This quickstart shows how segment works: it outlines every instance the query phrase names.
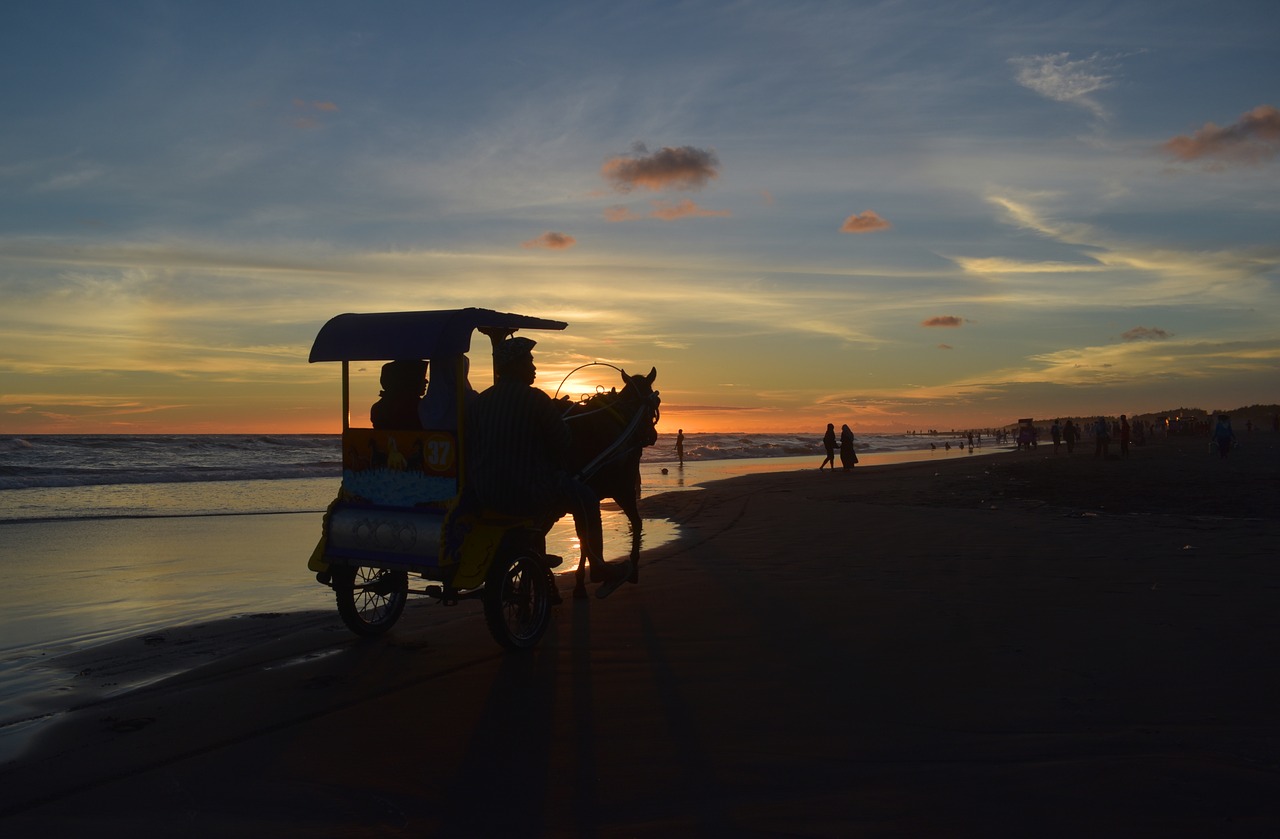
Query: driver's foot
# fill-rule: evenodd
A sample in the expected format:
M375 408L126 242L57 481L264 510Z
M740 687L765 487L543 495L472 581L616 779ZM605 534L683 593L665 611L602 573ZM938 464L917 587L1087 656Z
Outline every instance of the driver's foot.
M595 590L596 597L602 599L607 597L628 580L633 571L633 562L629 559L618 563L606 564L605 581Z

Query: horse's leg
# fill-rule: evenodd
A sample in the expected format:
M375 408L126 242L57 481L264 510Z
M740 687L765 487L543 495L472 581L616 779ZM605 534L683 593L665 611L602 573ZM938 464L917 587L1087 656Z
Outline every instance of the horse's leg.
M580 553L579 563L575 573L575 584L572 596L576 599L582 599L588 597L585 582L585 570L587 558L585 553Z
M599 501L594 495L594 490L590 490L590 501L582 498L583 508L574 514L574 523L579 542L580 554L579 562L575 574L575 585L573 595L575 599L587 598L586 575L590 573L592 582L596 581L597 576L602 574L604 569L595 567L603 562L602 556L603 544L596 545L596 552L602 554L599 562L592 560L588 545L598 538L602 543L603 537L602 531L597 537L593 529L599 529ZM594 522L589 520L594 512Z
M630 558L632 565L632 571L627 580L632 583L639 583L639 561L642 538L642 519L638 510L638 499L634 497L627 499L618 499L619 505L627 517L631 534L631 549Z

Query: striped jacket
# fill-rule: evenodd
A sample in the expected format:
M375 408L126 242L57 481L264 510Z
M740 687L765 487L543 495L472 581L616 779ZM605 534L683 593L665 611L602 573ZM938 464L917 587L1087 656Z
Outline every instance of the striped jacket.
M555 504L557 474L568 470L571 440L570 431L563 419L560 405L543 391L518 381L500 380L478 395L468 409L467 442L467 482L485 507L510 514L527 515L542 512Z

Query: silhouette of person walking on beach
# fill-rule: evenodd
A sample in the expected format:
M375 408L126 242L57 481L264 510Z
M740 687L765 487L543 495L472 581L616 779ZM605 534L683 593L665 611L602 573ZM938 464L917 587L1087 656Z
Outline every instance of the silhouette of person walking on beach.
M1099 417L1094 425L1095 437L1095 451L1094 456L1106 458L1109 453L1110 431L1108 423L1104 417Z
M1058 455L1062 434L1062 429L1058 419L1055 419L1050 430L1053 446L1053 451L1054 455Z
M1067 454L1072 456L1075 444L1080 435L1080 431L1071 419L1068 419L1062 429L1062 435L1066 446Z
M823 439L826 456L819 468L820 472L829 463L833 472L834 470L835 454L837 441L833 423L828 423Z
M684 437L682 429L678 429L675 444L676 452L678 459L679 465L683 467L684 461Z
M857 456L854 449L855 443L855 438L853 433L847 424L842 424L840 439L840 455L843 471L850 471L857 462Z
M1219 416L1211 437L1212 441L1217 446L1220 458L1226 459L1236 439L1228 415L1223 414Z
M1129 453L1129 448L1131 433L1131 428L1126 415L1121 414L1119 424L1120 452L1122 457L1127 457Z

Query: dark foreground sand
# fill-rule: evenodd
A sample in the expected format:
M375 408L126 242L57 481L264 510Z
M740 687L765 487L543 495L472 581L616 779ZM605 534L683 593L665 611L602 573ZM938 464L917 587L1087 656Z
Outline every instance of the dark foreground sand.
M1128 460L1014 454L837 473L801 472L752 476L647 500L648 513L684 523L686 538L646 553L642 581L603 601L565 601L547 638L534 654L503 655L473 608L412 607L389 637L366 643L348 636L333 614L294 615L156 636L90 654L102 672L164 672L190 648L226 645L217 662L120 697L82 696L23 759L0 768L0 829L5 835L322 836L1280 836L1280 585L1280 439L1257 433L1227 463L1207 456L1205 440L1171 441L1134 450Z

